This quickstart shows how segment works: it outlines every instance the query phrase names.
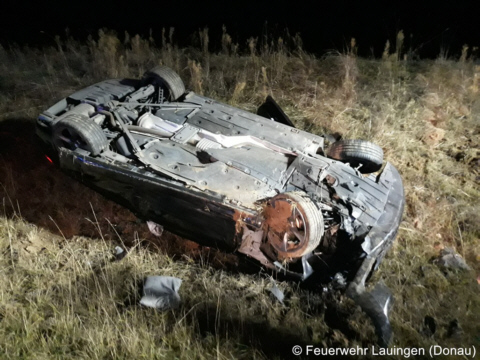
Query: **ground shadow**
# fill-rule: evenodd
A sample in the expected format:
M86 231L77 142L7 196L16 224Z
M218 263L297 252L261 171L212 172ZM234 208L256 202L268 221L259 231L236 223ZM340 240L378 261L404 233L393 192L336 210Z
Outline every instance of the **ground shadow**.
M207 336L211 334L222 339L226 339L230 338L232 333L240 338L241 344L255 349L264 354L268 358L298 359L298 356L293 355L292 350L295 346L300 346L305 354L307 345L317 348L345 348L345 343L339 341L333 330L327 331L321 334L313 334L314 330L309 326L302 322L294 323L285 321L273 322L265 316L250 317L246 319L238 317L235 313L219 311L218 306L212 303L207 303L202 307L196 310L189 320L194 324L198 324L200 332L203 336ZM346 321L341 321L342 329L338 326L334 326L333 329L337 329L341 331L346 329L352 339L360 336L346 326L342 324ZM335 310L331 308L324 313L318 314L320 316L325 315L329 312ZM315 342L314 338L322 338L321 342ZM337 356L335 358L340 359L347 357ZM308 356L300 358L310 358Z
M35 123L32 119L13 118L0 121L0 197L3 201L2 210L9 218L18 215L26 220L66 239L79 236L123 242L128 247L140 240L147 246L159 248L174 258L186 255L193 257L200 257L205 261L211 261L219 266L229 266L235 263L234 258L213 249L203 248L192 242L165 231L160 238L149 233L148 227L127 209L105 198L94 191L67 176L47 159L40 141L35 134Z

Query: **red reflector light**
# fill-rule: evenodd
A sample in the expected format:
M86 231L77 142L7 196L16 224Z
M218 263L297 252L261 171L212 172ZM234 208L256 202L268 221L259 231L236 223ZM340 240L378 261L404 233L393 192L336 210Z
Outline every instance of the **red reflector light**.
M53 162L51 158L46 155L45 156L45 157L49 162L53 164Z

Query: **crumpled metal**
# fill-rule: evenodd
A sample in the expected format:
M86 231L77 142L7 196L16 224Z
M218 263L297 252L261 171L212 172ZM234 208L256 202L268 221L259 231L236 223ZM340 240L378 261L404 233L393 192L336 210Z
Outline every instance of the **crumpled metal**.
M181 300L178 292L182 282L179 278L167 276L148 276L145 281L143 291L144 294L140 301L140 304L149 307L161 310L176 309L180 304Z

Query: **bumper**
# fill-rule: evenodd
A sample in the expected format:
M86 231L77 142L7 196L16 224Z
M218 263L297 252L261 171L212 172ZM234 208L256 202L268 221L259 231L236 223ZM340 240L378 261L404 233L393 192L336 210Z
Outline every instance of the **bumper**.
M392 245L398 231L402 218L405 202L404 190L401 177L397 169L392 164L387 163L383 171L377 181L379 185L388 191L387 199L383 213L379 218L363 242L362 247L365 253L369 256L375 256L376 260L375 269L379 265L385 254Z

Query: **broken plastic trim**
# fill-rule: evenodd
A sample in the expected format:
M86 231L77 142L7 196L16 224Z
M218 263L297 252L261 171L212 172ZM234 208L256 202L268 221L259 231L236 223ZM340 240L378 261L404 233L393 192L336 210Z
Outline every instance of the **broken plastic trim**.
M295 128L294 124L284 112L275 100L269 95L266 99L264 103L258 108L257 113L259 115L266 118L271 119L279 123Z
M389 289L384 285L378 285L371 291L367 291L365 287L365 283L372 271L376 269L384 256L393 243L401 221L405 202L403 185L400 175L394 166L387 162L384 170L378 179L379 184L390 190L389 191L386 204L384 211L371 231L366 238L362 247L367 255L358 270L354 278L347 288L346 294L355 301L372 320L375 327L379 345L382 347L387 347L391 341L392 335L392 331L388 316L388 308L392 301L393 297Z

